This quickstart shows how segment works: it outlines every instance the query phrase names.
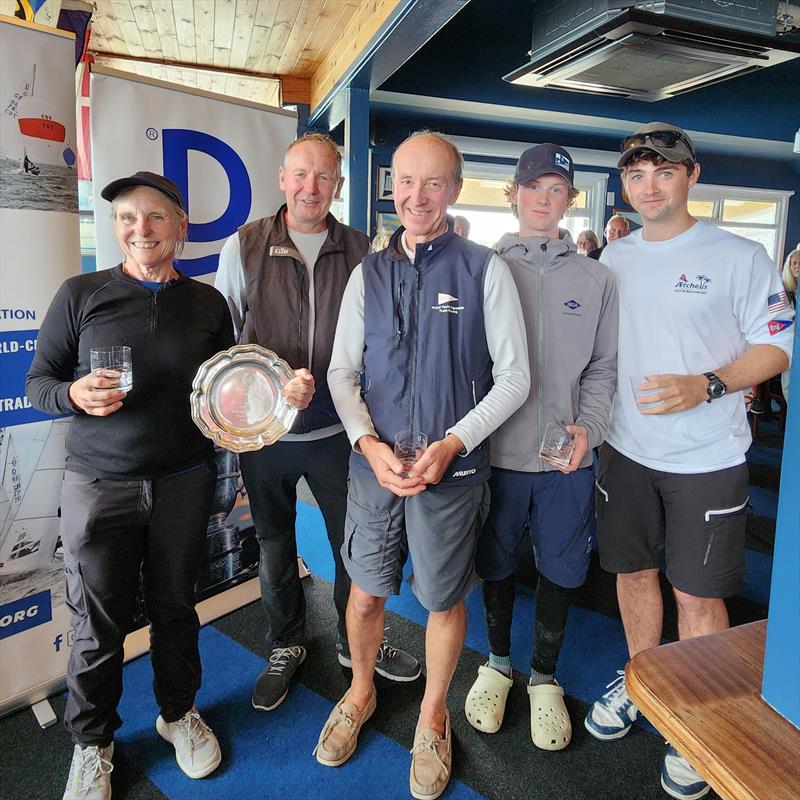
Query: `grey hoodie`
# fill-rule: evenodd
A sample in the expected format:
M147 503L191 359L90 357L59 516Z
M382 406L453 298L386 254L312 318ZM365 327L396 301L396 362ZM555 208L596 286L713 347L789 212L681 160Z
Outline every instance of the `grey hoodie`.
M602 263L577 254L576 247L569 233L561 229L559 239L505 234L496 246L499 255L509 264L521 301L525 322L531 374L531 388L526 402L491 436L491 464L495 467L528 472L550 471L556 468L538 458L540 439L548 422L581 425L588 429L590 449L604 441L617 378L618 303L616 286L612 274ZM591 449L581 465L591 465Z

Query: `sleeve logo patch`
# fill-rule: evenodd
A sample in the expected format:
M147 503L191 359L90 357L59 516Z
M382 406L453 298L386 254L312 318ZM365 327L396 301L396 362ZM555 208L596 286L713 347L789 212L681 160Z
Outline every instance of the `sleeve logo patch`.
M786 292L782 290L777 293L773 294L768 297L768 313L775 313L780 311L789 307L789 300Z
M788 328L793 324L793 320L783 320L777 319L768 321L768 329L771 336L773 336Z

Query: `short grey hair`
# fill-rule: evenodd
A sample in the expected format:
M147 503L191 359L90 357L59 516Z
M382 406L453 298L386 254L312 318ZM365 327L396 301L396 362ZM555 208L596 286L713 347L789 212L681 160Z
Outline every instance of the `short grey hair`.
M148 189L157 193L163 198L173 213L178 219L180 223L188 219L186 212L181 206L166 194L152 187L137 185L124 188L120 191L111 202L111 218L116 221L118 210L120 203L127 199L136 191L143 188ZM178 240L176 244L175 253L176 257L180 257L183 252L185 244L188 238L188 228L183 240Z
M453 170L453 180L455 184L463 183L464 161L463 156L456 146L444 134L428 129L422 129L413 132L396 147L392 159L392 176L395 177L394 156L397 152L405 143L418 138L427 137L435 139L444 145L450 153Z
M286 167L286 158L293 148L303 143L309 142L321 144L329 149L335 162L335 177L338 181L342 176L342 155L337 144L329 135L312 131L308 131L289 145L284 153L283 166Z

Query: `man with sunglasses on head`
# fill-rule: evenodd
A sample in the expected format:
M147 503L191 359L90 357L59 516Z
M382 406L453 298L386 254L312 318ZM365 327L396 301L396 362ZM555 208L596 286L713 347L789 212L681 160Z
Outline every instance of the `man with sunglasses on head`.
M658 572L663 563L675 597L680 639L713 633L729 627L725 598L740 591L744 569L748 471L744 458L751 441L742 392L788 368L792 345L793 315L774 265L762 246L691 217L687 197L701 174L692 142L682 129L658 121L643 126L623 142L619 165L626 198L643 219L643 228L608 245L601 259L616 277L620 298L618 382L606 443L600 447L597 502L600 557L602 568L617 574L617 593L630 656L661 643L663 611ZM622 670L586 716L585 727L599 740L622 738L639 714L628 695ZM662 788L673 798L701 798L709 791L708 783L670 746L661 771Z

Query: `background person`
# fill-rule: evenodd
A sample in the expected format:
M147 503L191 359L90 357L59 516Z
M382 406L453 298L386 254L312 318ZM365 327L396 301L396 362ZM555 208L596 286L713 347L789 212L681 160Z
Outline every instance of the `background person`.
M729 624L725 598L740 592L745 564L745 534L748 498L748 470L744 456L752 441L742 391L784 370L790 362L794 318L773 263L762 246L691 217L687 197L701 174L692 142L681 128L653 121L624 140L618 164L628 201L643 219L643 228L607 247L602 258L616 278L620 299L619 382L606 443L600 446L597 499L601 566L617 576L617 594L630 656L661 643L663 616L659 569L663 561L677 606L679 638L685 639L724 630ZM584 724L597 739L614 740L624 736L639 713L627 694L623 671L604 695L592 705ZM661 774L662 787L674 798L700 798L709 791L707 783L672 746L666 752ZM640 392L656 391L636 400Z
M455 234L469 240L469 237L471 226L467 218L461 215L456 215L453 219L453 230Z
M348 498L348 536L342 552L352 583L346 619L353 660L353 680L322 729L315 753L320 764L339 767L354 753L360 728L376 709L373 662L381 634L387 597L399 593L408 554L413 560L412 590L429 613L426 632L426 685L414 738L410 776L411 795L422 800L431 800L442 794L451 776L452 742L446 696L463 644L466 626L464 598L476 583L473 559L476 537L486 513L489 466L485 438L521 404L530 388L524 326L517 293L507 266L492 251L455 235L446 213L461 191L463 162L460 152L442 136L423 130L405 140L393 154L393 200L402 224L384 251L366 256L349 280L340 313L329 374L331 391L353 447ZM397 431L412 427L427 433L429 445L404 479L404 468L390 446Z
M490 513L477 542L476 569L483 581L482 589L490 651L487 664L482 666L465 702L465 713L471 725L482 732L495 733L502 725L508 693L512 685L511 631L515 592L515 573L525 531L530 530L538 574L533 649L529 685L531 738L538 748L557 751L569 745L572 729L561 686L554 678L574 589L584 584L591 557L594 479L591 450L604 440L615 387L618 310L615 283L608 269L579 256L568 232L557 227L576 195L573 161L568 151L554 144L542 144L524 151L517 164L514 177L507 192L514 216L519 219L519 234L505 234L496 248L510 268L520 296L527 332L531 388L525 403L491 437ZM561 422L577 438L569 465L559 468L539 458L539 447L547 422Z
M599 248L600 244L597 235L590 229L585 229L579 233L576 240L577 250L580 255L586 255L590 252Z
M609 219L604 230L604 235L606 244L594 250L588 252L587 255L598 261L606 246L617 240L629 235L630 231L630 223L623 215L615 214Z
M783 284L792 305L796 307L796 298L798 286L798 272L800 269L800 250L794 250L788 254L784 262L781 275Z
M101 197L111 202L116 236L124 257L120 266L70 278L59 289L42 324L25 389L33 406L49 414L73 416L66 442L67 460L61 494L61 534L66 575L66 598L75 632L66 674L68 693L64 720L75 744L64 800L105 800L110 797L114 732L123 724L116 710L122 691L123 642L134 621L141 576L148 620L155 695L160 711L155 728L174 747L178 765L191 778L202 778L218 767L221 757L218 741L193 704L202 679L194 585L200 571L216 474L213 447L191 421L189 401L194 375L202 362L233 344L231 319L223 297L211 287L182 275L172 264L185 239L188 223L178 186L159 174L140 172L105 186ZM90 349L116 344L132 348L133 388L128 394L117 389L118 377L90 372Z
M309 132L288 147L277 180L286 200L274 216L258 219L243 226L223 245L215 285L228 300L238 341L270 348L306 377L305 389L315 393L307 408L297 416L291 431L270 447L240 455L240 464L260 547L259 574L262 604L266 614L269 661L255 682L251 703L258 710L272 711L286 698L294 673L305 658L305 598L297 567L296 524L297 482L304 476L321 510L335 565L333 598L338 617L336 653L340 664L349 667L351 663L344 617L351 583L341 561L346 505L349 443L332 401L326 375L341 301L350 273L370 248L367 236L355 229L341 224L328 212L343 183L340 150L329 136ZM376 671L392 681L412 681L420 675L418 660L383 641L376 644Z

